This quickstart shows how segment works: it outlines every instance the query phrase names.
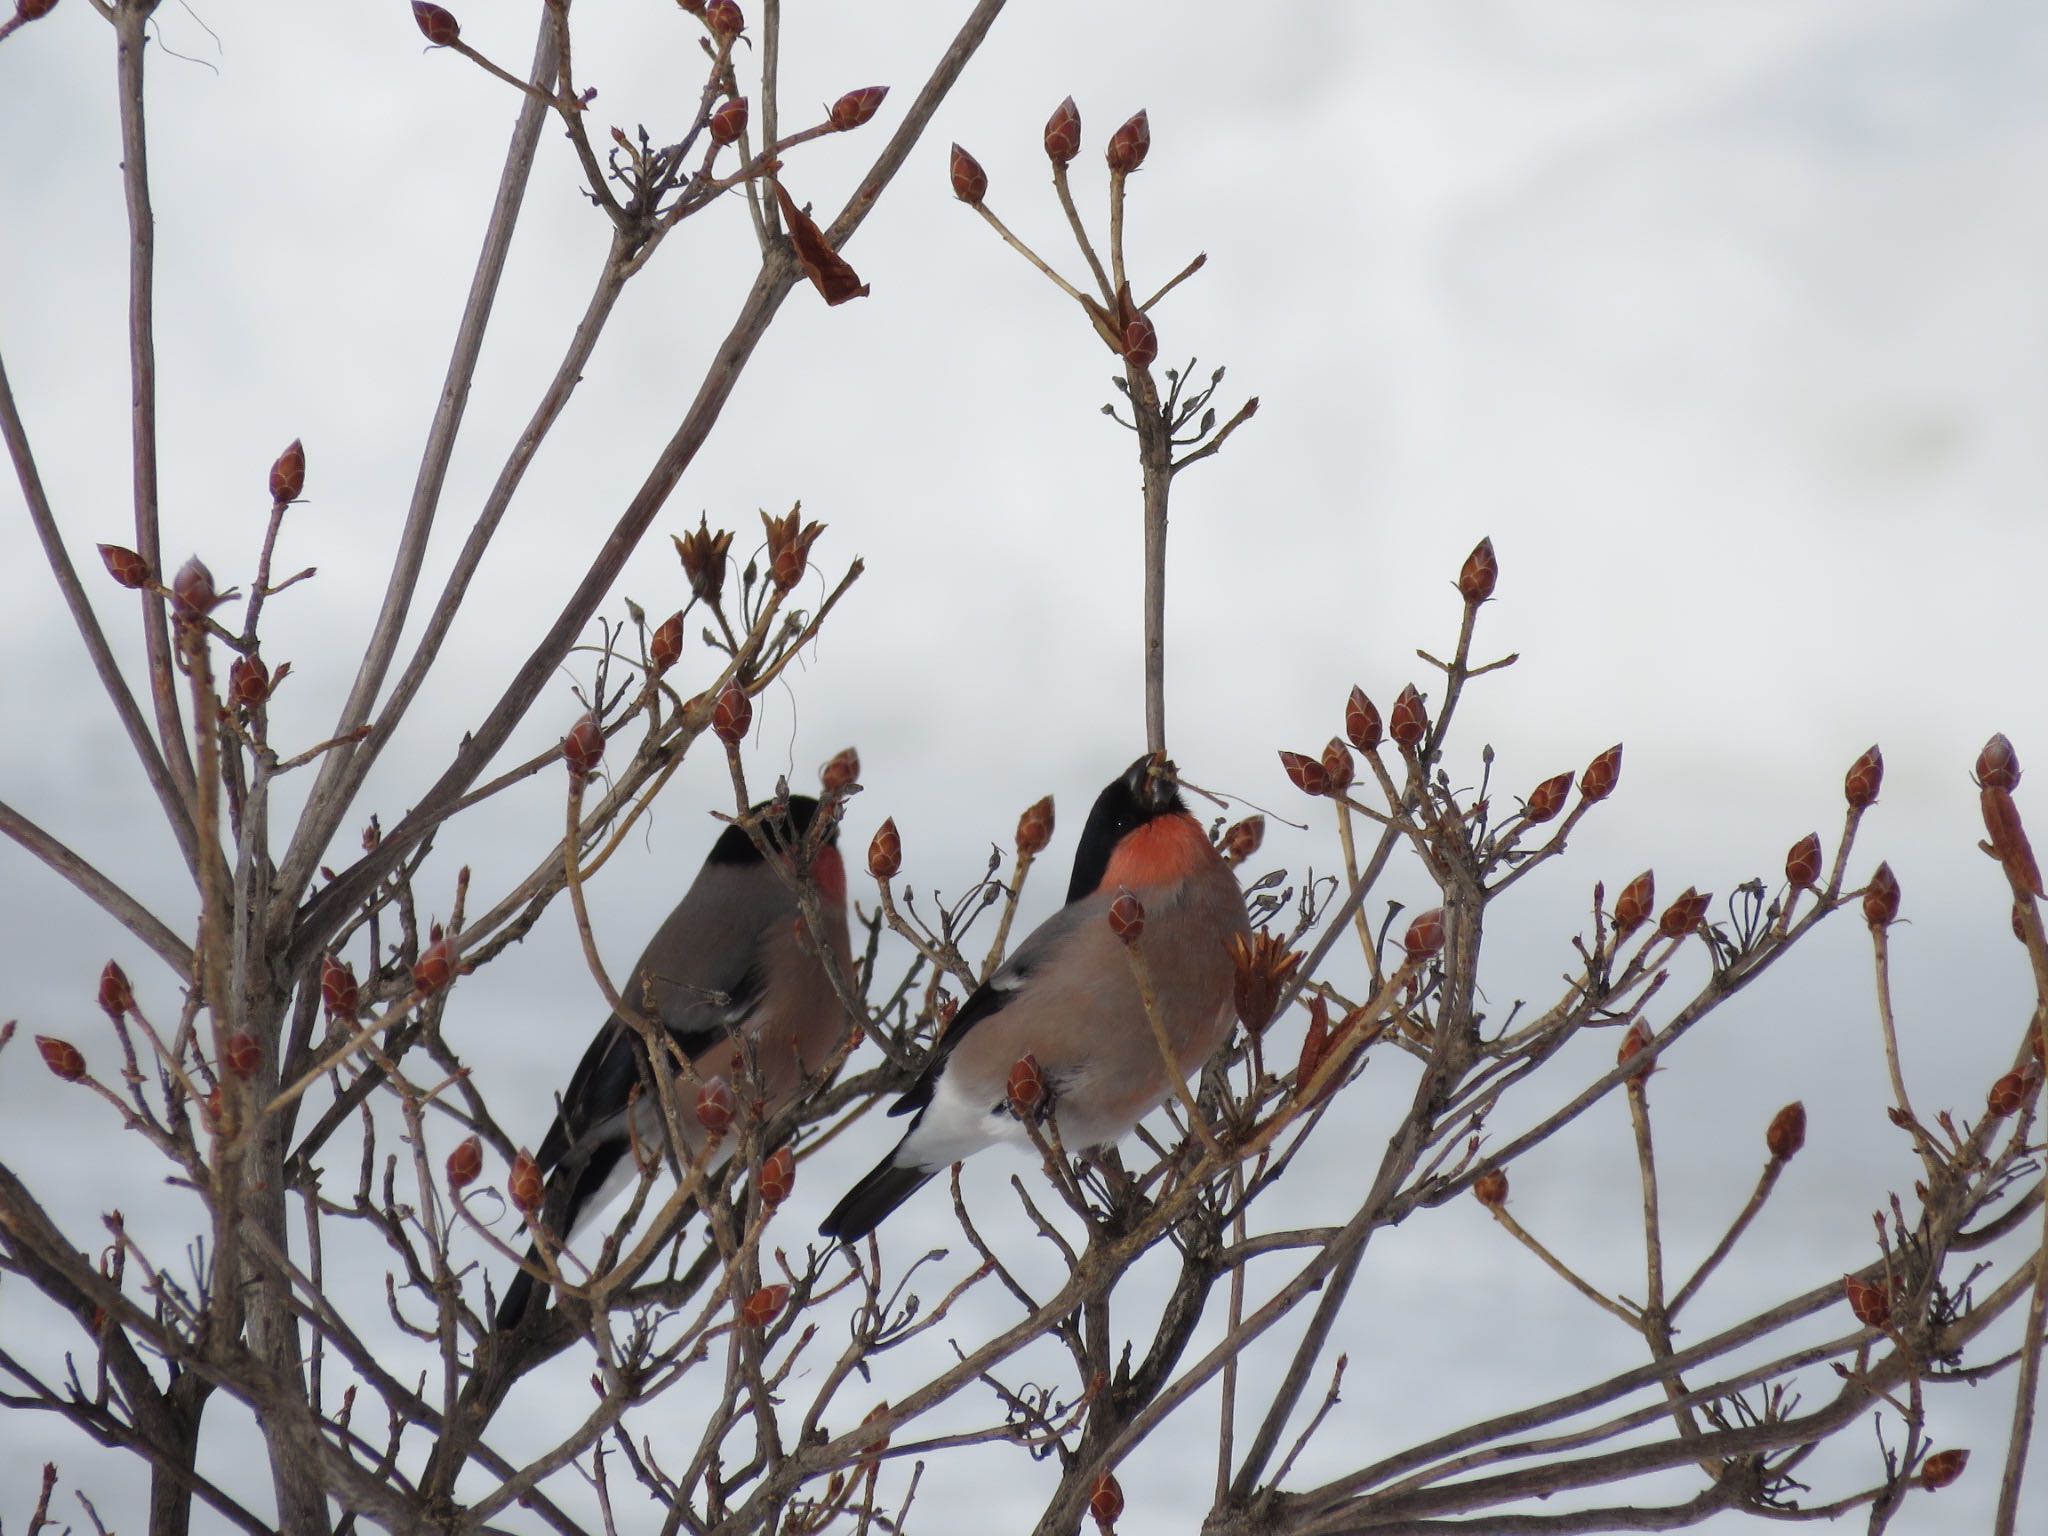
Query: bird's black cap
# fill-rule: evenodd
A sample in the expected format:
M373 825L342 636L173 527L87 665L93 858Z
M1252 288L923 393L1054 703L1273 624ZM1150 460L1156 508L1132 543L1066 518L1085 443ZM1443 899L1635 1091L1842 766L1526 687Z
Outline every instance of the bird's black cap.
M1149 753L1136 760L1126 771L1102 790L1092 807L1081 834L1066 900L1070 903L1092 893L1100 886L1116 847L1124 836L1158 817L1185 810L1174 765L1163 753Z

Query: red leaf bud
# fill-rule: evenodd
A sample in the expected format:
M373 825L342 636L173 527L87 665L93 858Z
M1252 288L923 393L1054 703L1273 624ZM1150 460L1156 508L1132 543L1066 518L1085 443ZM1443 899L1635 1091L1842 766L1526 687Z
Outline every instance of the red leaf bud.
M415 992L422 997L430 996L448 985L456 973L455 953L452 935L443 935L432 942L421 952L411 971Z
M890 88L883 86L870 86L849 91L841 96L830 109L829 121L836 131L848 131L864 124L874 117Z
M1794 1101L1780 1109L1771 1120L1766 1131L1767 1148L1773 1161L1787 1161L1803 1149L1806 1136L1806 1114L1802 1101Z
M778 589L786 593L800 581L807 567L808 552L826 527L820 522L800 523L801 504L778 518L762 512L771 578Z
M1011 1112L1018 1120L1030 1122L1036 1119L1047 1101L1048 1089L1042 1070L1032 1054L1027 1053L1016 1061L1009 1070L1006 1087L1006 1099Z
M760 1192L763 1203L772 1209L781 1205L793 1191L796 1174L796 1167L792 1151L786 1144L763 1162L760 1177Z
M460 29L456 18L443 7L420 0L414 0L412 10L417 26L430 44L436 46L450 46L459 39Z
M1110 1536L1115 1522L1124 1512L1125 1500L1118 1481L1111 1472L1105 1469L1096 1478L1089 1497L1089 1510L1103 1536Z
M109 960L103 968L99 984L98 1005L116 1022L135 1006L132 987L122 968L114 960Z
M742 1307L742 1318L746 1325L757 1330L767 1327L783 1311L791 1288L786 1284L778 1283L761 1287L748 1297Z
M1497 1168L1489 1171L1476 1180L1473 1186L1473 1193L1480 1203L1490 1209L1497 1209L1504 1205L1509 1193L1509 1179L1505 1170Z
M1018 854L1026 856L1035 856L1048 846L1055 828L1054 799L1050 794L1037 801L1021 815L1016 831L1015 844Z
M1569 795L1575 777L1570 771L1543 780L1531 793L1524 805L1524 819L1531 824L1541 824L1555 818L1562 809Z
M1410 924L1402 941L1408 961L1418 963L1434 956L1443 948L1446 938L1443 908L1439 907L1421 913Z
M1326 1000L1319 994L1311 1001L1310 1022L1304 1036L1302 1048L1296 1071L1297 1091L1307 1089L1328 1052L1330 1032L1330 1024Z
M1122 334L1122 354L1126 362L1133 367L1144 368L1156 360L1159 350L1158 338L1153 321L1145 313L1138 313L1124 326Z
M1055 166L1065 166L1075 158L1081 147L1081 118L1073 98L1070 94L1059 105L1044 126L1044 149Z
M1405 687L1395 701L1388 723L1388 732L1398 745L1411 749L1418 747L1426 737L1430 722L1421 696L1412 683Z
M1647 1051L1653 1038L1646 1023L1639 1020L1626 1032L1617 1053L1617 1065L1625 1064ZM1649 1070L1649 1062L1645 1061L1644 1065L1631 1074L1631 1084L1641 1083Z
M1327 776L1331 793L1339 794L1348 789L1355 777L1356 765L1350 752L1341 739L1332 738L1322 753L1321 762Z
M38 20L50 13L55 7L57 0L17 0L17 14L23 23Z
M1649 918L1654 904L1654 873L1646 870L1628 884L1617 899L1614 912L1614 922L1617 941L1626 937Z
M1844 1293L1855 1317L1867 1327L1881 1328L1889 1321L1891 1313L1890 1297L1882 1287L1870 1285L1854 1275L1844 1275Z
M972 155L956 143L951 146L950 165L951 182L955 196L960 200L974 206L980 206L988 191L988 176Z
M1145 909L1136 896L1126 888L1120 888L1108 911L1107 920L1112 933L1126 945L1135 945L1140 939L1144 931L1146 919Z
M359 1006L359 987L352 969L330 953L323 961L321 980L322 997L326 1015L331 1021L355 1022Z
M1376 750L1382 738L1382 723L1378 710L1360 688L1354 686L1347 700L1345 712L1345 726L1346 734L1352 745L1362 752L1370 753Z
M1597 802L1608 797L1618 784L1623 751L1622 745L1618 743L1597 756L1580 775L1579 785L1582 801Z
M750 107L746 96L735 96L727 99L712 113L707 125L709 136L716 145L730 145L739 139L748 126Z
M1666 910L1659 921L1659 934L1667 938L1678 938L1691 934L1699 928L1711 899L1711 893L1702 895L1689 886Z
M1230 825L1223 834L1220 850L1227 861L1233 865L1241 862L1257 852L1263 841L1264 819L1262 815L1253 815Z
M828 797L837 795L860 780L861 762L857 749L849 746L833 756L820 770L820 782L823 793Z
M699 1089L695 1105L695 1114L698 1122L714 1142L725 1134L732 1122L736 1108L735 1098L726 1078L714 1076L703 1083Z
M452 1190L460 1190L474 1181L481 1174L483 1162L481 1143L479 1136L471 1135L458 1145L448 1156L445 1169L447 1181Z
M1874 930L1889 926L1897 918L1901 897L1900 885L1886 863L1881 863L1866 887L1863 898L1863 910L1866 921Z
M650 667L655 677L663 676L679 659L683 641L682 614L679 610L659 625L650 639L648 658Z
M262 1048L255 1036L247 1031L238 1031L226 1042L223 1052L223 1061L227 1068L236 1077L245 1081L253 1079L262 1063Z
M118 545L101 543L97 547L107 570L117 584L130 589L139 589L151 579L153 572L148 562L134 550Z
M1296 788L1309 795L1318 796L1327 794L1330 789L1329 775L1321 759L1281 749L1278 756L1284 771Z
M601 763L605 749L605 737L594 714L587 713L578 719L562 742L561 753L573 782L580 783L591 775Z
M2009 739L2002 733L1997 733L1987 741L1976 760L1975 777L1980 788L1999 788L2009 792L2017 788L2021 777L2021 770L2016 753Z
M889 818L878 828L871 841L868 857L868 867L871 875L878 880L892 880L901 869L902 857L900 836L893 818Z
M729 748L736 748L744 739L751 723L752 705L745 691L735 682L729 682L717 697L711 724L714 734Z
M1881 787L1883 772L1883 759L1879 748L1874 744L1854 762L1845 777L1845 797L1852 808L1864 809L1876 801Z
M1937 1491L1954 1482L1964 1471L1971 1453L1967 1448L1950 1448L1931 1454L1922 1463L1919 1474L1919 1482L1925 1491Z
M745 23L741 8L732 0L710 0L704 11L704 19L708 27L713 33L722 37L735 37L744 31Z
M259 656L254 654L236 658L229 668L228 693L234 703L252 709L260 706L266 702L271 692L271 678L268 668Z
M1993 1117L2001 1118L2018 1112L2031 1096L2036 1084L2033 1073L2021 1068L2002 1075L1993 1085L1987 1097L1987 1112Z
M306 468L305 452L301 441L295 438L273 463L269 473L269 492L275 505L283 505L297 500L303 491Z
M1497 559L1489 537L1482 539L1467 558L1461 570L1458 580L1459 590L1468 606L1476 606L1491 598L1497 584L1498 568Z
M1810 833L1788 851L1785 868L1786 879L1793 888L1816 888L1821 874L1822 850L1818 834Z
M538 1166L533 1157L523 1150L515 1158L508 1176L507 1189L512 1205L524 1215L531 1216L541 1205L544 1192L544 1182Z
M1111 172L1127 175L1139 169L1149 152L1151 144L1147 112L1141 110L1119 127L1110 138L1106 151L1106 159Z
M214 580L208 569L195 555L182 566L174 578L172 586L173 604L178 616L189 620L210 612L219 602Z
M86 1076L87 1065L81 1052L68 1041L55 1037L36 1035L35 1042L45 1064L53 1075L66 1082L78 1082Z

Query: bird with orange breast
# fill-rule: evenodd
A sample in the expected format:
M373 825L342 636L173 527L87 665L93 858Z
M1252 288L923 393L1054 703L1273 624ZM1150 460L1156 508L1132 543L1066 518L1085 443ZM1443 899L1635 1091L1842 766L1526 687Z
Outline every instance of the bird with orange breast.
M1013 955L965 1001L914 1083L888 1113L912 1118L910 1127L893 1151L837 1204L819 1230L848 1244L863 1238L937 1172L997 1142L1029 1145L1028 1131L1009 1106L1011 1068L1028 1054L1036 1060L1063 1143L1078 1150L1119 1140L1175 1089L1125 948L1109 921L1111 905L1127 889L1144 907L1143 947L1156 1005L1181 1080L1198 1071L1227 1037L1234 1019L1232 939L1250 933L1242 894L1232 873L1182 800L1174 766L1160 752L1142 757L1098 795L1082 833L1064 906L1026 938Z
M849 1023L785 870L775 869L745 827L733 824L720 835L687 893L651 939L620 992L629 1005L646 1008L699 1078L747 1082L765 1117L788 1104L843 1040ZM614 1014L600 1027L570 1078L535 1161L548 1178L538 1220L561 1241L640 1174L632 1148L661 1148L667 1141L642 1035ZM825 944L844 978L852 978L844 867L831 818L812 836L820 805L809 797L789 796L782 816L766 801L750 812L775 858L787 862L808 846ZM534 1299L540 1260L537 1248L506 1291L496 1322L501 1331L519 1324ZM678 1116L692 1156L707 1136L694 1114Z

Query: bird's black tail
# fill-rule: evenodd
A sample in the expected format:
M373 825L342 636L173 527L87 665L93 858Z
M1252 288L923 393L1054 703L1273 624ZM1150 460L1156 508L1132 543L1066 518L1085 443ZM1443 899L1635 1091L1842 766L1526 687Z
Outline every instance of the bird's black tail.
M869 1235L882 1221L928 1181L937 1170L901 1166L894 1163L892 1154L868 1174L836 1205L820 1227L820 1234L850 1245Z
M500 1333L511 1332L522 1321L538 1290L538 1283L530 1268L522 1267L514 1275L501 1301L495 1320L495 1330ZM536 1270L544 1266L538 1247L530 1247L526 1264Z

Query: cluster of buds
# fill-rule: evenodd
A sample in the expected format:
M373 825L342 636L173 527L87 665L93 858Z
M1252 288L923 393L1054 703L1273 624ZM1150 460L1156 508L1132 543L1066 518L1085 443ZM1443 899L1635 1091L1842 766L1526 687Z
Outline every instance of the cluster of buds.
M1258 1036L1270 1025L1281 996L1305 957L1300 952L1289 949L1285 939L1264 929L1253 935L1235 935L1227 942L1234 966L1234 1002L1239 1019L1250 1034Z

